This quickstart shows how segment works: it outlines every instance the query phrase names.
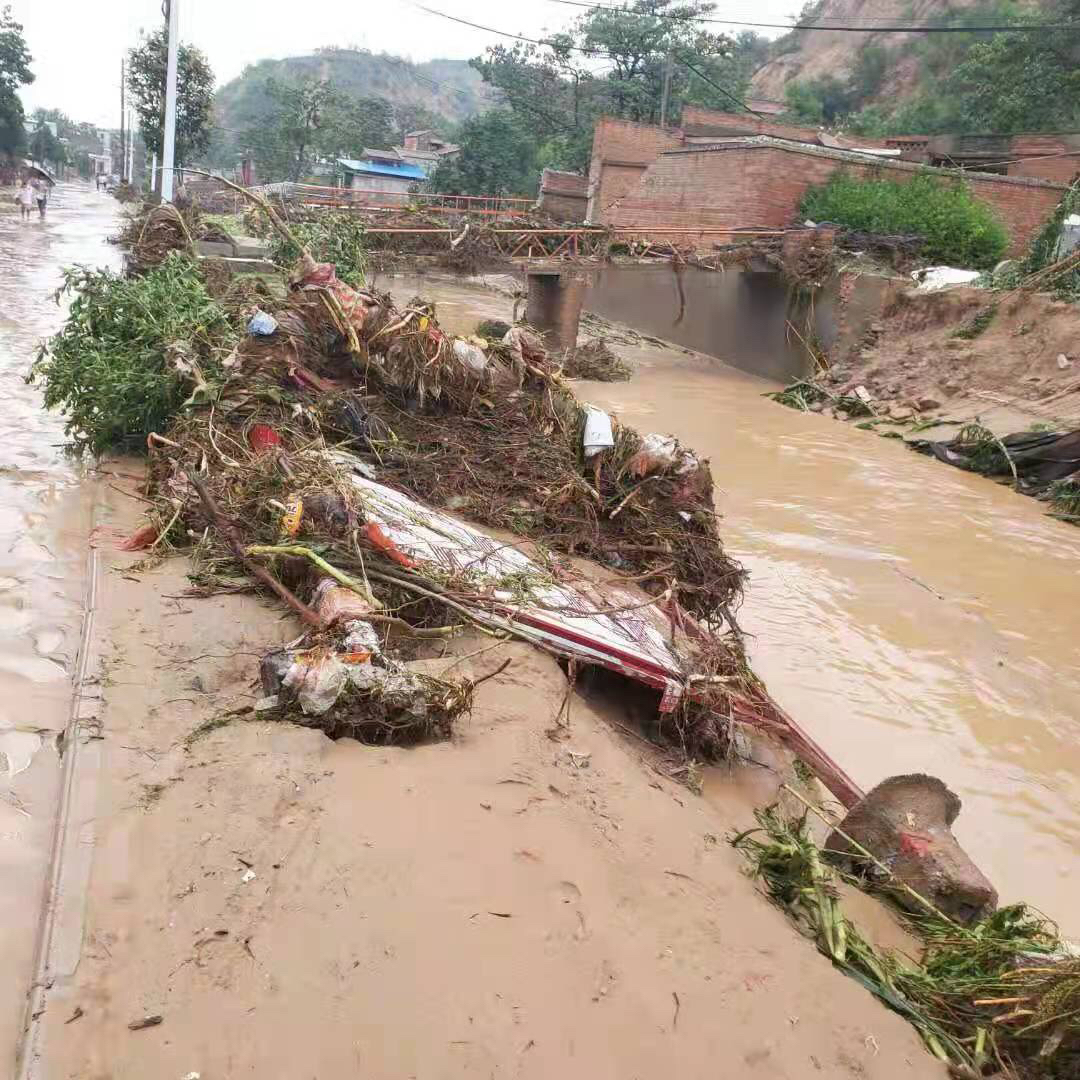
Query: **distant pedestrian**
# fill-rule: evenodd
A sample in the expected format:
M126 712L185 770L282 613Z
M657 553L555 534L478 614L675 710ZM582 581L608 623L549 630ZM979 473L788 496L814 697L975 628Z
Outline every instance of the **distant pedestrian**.
M49 193L49 188L47 182L38 180L35 185L36 190L35 195L40 217L41 219L45 218L47 204Z
M17 195L17 200L20 207L22 220L29 219L36 195L33 185L27 177Z

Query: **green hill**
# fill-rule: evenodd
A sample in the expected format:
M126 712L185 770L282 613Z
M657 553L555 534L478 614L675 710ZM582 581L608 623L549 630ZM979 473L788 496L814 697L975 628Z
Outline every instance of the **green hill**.
M466 61L438 59L418 64L391 55L346 48L327 47L310 55L259 61L217 91L218 122L226 134L241 131L257 121L266 108L265 84L268 78L292 84L311 77L327 80L337 90L356 97L382 97L391 103L403 131L421 124L425 126L433 117L454 124L490 106L492 93Z

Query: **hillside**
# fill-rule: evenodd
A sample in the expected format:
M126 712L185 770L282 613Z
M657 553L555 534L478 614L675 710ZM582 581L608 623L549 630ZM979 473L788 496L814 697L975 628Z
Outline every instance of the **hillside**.
M491 99L491 91L483 85L479 74L464 61L441 59L415 64L398 57L353 49L327 48L310 55L259 61L220 89L217 96L218 119L222 128L233 131L242 130L258 118L265 103L264 87L268 77L292 84L310 76L327 80L338 90L356 97L382 97L404 112L410 107L427 110L449 122L456 122L486 108Z
M892 102L910 97L918 88L921 72L918 45L925 35L896 33L859 33L814 30L792 32L777 41L774 56L755 72L751 84L752 94L783 102L787 83L829 76L844 77L853 73L860 53L870 46L887 49L888 55L884 76L871 101ZM985 6L985 0L820 0L809 20L840 24L866 24L879 20L884 23L924 25L945 20L977 6Z

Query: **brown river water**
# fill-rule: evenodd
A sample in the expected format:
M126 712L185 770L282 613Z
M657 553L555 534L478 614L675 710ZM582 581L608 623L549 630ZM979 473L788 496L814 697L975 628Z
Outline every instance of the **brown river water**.
M775 697L865 789L894 773L925 771L943 778L964 801L955 832L1007 902L1024 899L1056 919L1066 933L1080 937L1080 910L1075 902L1080 826L1080 530L1045 516L1040 503L912 452L897 442L829 419L784 408L760 395L778 385L699 355L636 345L619 349L637 368L628 383L580 383L579 395L643 431L671 432L712 461L724 544L751 572L739 622L751 636L752 663ZM430 279L396 278L386 283L400 301L418 294L438 302L440 321L454 332L470 333L479 317L511 317L512 300Z
M68 721L71 699L70 675L78 647L83 609L90 499L80 468L63 453L63 420L42 410L40 391L23 380L41 339L61 325L64 313L53 300L62 267L78 263L119 266L119 251L105 242L117 214L116 201L81 184L58 184L43 222L35 215L24 223L9 200L0 208L0 603L0 971L0 1061L10 1061L31 969L58 792L61 762L57 737Z

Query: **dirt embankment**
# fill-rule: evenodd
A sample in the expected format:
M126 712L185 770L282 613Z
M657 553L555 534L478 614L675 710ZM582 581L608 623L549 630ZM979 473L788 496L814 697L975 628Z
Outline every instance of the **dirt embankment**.
M896 286L863 340L845 356L836 357L825 381L830 388L849 391L860 385L896 419L937 417L962 420L978 417L990 427L1015 431L1036 422L1070 427L1080 418L1080 307L1043 294L994 292L971 288L955 288L924 294L903 286Z
M141 504L109 487L109 516L99 537L104 565L98 632L105 659L102 768L95 816L96 842L81 959L71 980L59 980L46 997L42 1047L50 1076L121 1080L148 1077L551 1077L687 1076L918 1078L944 1075L910 1028L824 960L755 890L723 836L748 813L735 803L726 815L651 769L644 744L617 729L618 709L611 701L574 694L567 732L553 731L567 683L554 659L514 642L462 661L481 676L511 657L511 667L478 688L474 710L453 741L406 750L365 747L291 725L242 720L192 736L201 726L252 700L259 658L269 643L291 639L297 627L277 609L244 594L194 600L183 596L189 564L179 557L142 573L111 542L136 524ZM465 639L454 645L463 654L491 645ZM139 1031L128 1026L148 1015L162 1021Z

